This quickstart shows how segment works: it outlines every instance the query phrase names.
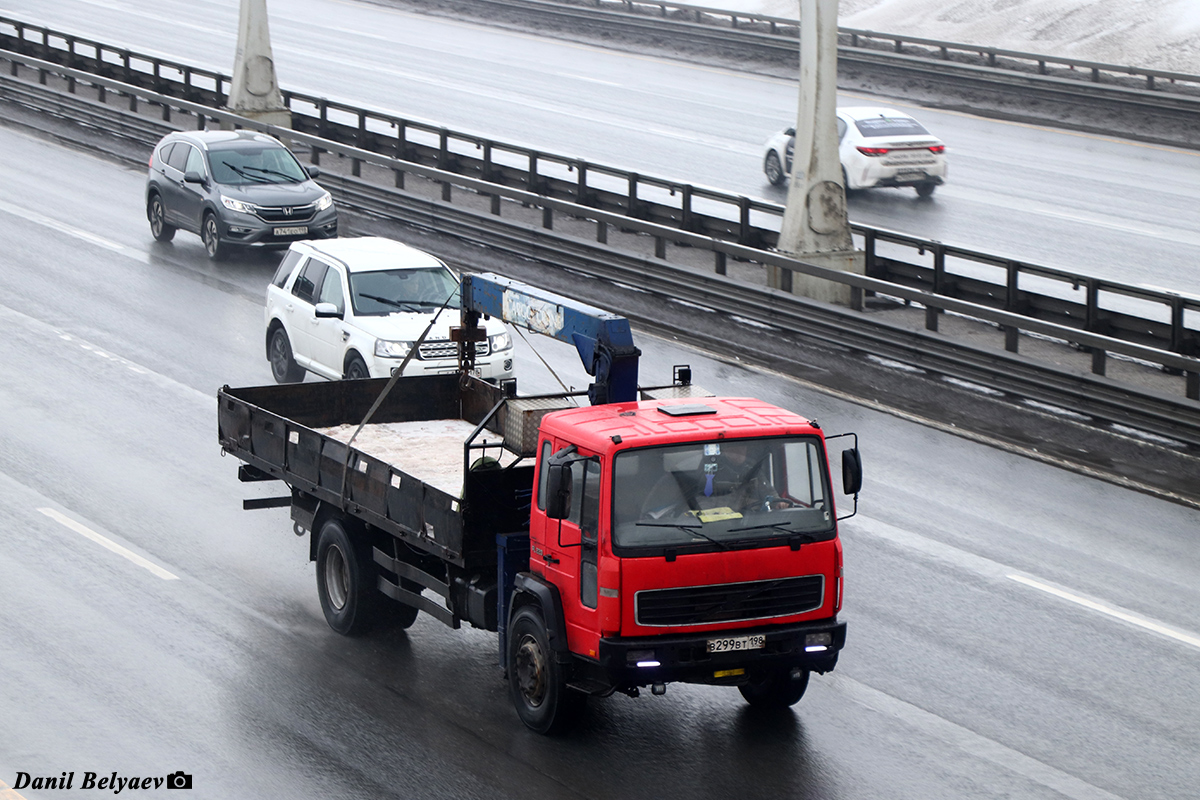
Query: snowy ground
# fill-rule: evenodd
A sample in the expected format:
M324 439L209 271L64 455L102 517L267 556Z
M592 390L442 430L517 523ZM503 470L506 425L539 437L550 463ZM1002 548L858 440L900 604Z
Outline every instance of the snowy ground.
M1110 63L1200 75L1200 0L840 0L839 26ZM796 19L800 0L708 0L691 4Z

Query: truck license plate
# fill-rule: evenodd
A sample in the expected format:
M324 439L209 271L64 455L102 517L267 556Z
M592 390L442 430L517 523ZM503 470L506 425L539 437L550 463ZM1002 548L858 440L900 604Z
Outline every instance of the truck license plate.
M308 228L305 226L301 226L297 227L278 227L274 228L274 235L279 236L286 236L303 235L308 233Z
M765 645L765 635L753 635L749 636L708 639L707 648L708 653L731 652L746 650L763 649Z

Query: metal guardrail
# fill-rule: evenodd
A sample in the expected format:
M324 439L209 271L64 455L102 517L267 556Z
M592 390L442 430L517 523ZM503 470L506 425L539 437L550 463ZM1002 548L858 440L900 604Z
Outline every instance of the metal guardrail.
M862 29L839 27L839 50L842 57L853 57L855 53L909 56L949 64L960 63L1027 75L1060 77L1105 86L1140 89L1167 98L1179 95L1200 98L1200 75L1040 54ZM475 0L492 4L548 11L578 9L625 16L634 21L655 18L663 23L723 30L737 36L760 34L786 41L791 49L796 49L800 22L796 19L657 0Z
M1099 419L1135 427L1199 447L1200 443L1200 360L883 281L807 264L784 255L681 230L416 163L301 132L258 124L227 112L16 54L0 56L36 72L43 84L52 72L66 89L87 85L109 98L136 99L140 109L163 109L163 115L188 114L198 128L210 121L262 130L303 144L312 154L333 153L354 166L342 177L326 171L322 179L349 205L619 283L624 283L825 341L904 360L931 370L1094 415ZM1006 342L1021 331L1062 341L1070 340L1097 353L1117 355L1182 373L1188 399L1067 370L997 351L964 346L941 337L871 320L870 314L819 304L702 269L669 263L661 243L672 242L680 255L709 251L718 263L757 264L790 275L798 273L850 286L859 295L874 292L926 307L927 318L949 313L978 320L1007 332ZM9 94L18 83L25 102L38 109L32 87L46 97L45 104L64 117L72 104L91 116L107 108L114 117L128 117L130 112L12 78L0 77L0 94ZM361 179L365 167L400 184L406 175L438 188L433 197L422 197ZM608 242L611 236L655 241L654 255L639 255ZM555 231L556 223L595 226L595 242Z
M293 116L293 129L325 139L470 177L713 238L763 250L777 242L784 206L707 187L638 173L487 138L300 93L283 90L283 99ZM1186 356L1200 356L1200 298L1066 271L871 226L851 224L864 251L868 277L1075 329L1069 340L1082 347L1081 332L1097 333ZM224 106L229 76L0 17L0 45L19 44L39 57L179 99L215 107ZM1107 367L1103 351L1096 351L1092 369L1102 375ZM714 254L716 273L724 274L728 255ZM937 331L940 316L930 313L926 325ZM1005 342L1011 351L1019 345L1014 331ZM161 104L162 119L170 121L171 104ZM661 254L669 240L659 237L655 251ZM790 291L790 273L784 271L782 288ZM130 108L136 110L137 97L130 97Z

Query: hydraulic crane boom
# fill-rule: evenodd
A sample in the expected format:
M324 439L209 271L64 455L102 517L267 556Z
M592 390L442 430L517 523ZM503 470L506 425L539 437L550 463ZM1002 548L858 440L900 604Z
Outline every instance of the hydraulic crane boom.
M481 315L488 315L574 345L588 374L596 379L587 392L592 405L636 400L640 350L634 345L628 319L589 305L491 273L465 275L461 283L462 327L455 338L460 341L460 361L465 370L473 366L475 348L461 346L468 342L481 341L483 336L477 325Z

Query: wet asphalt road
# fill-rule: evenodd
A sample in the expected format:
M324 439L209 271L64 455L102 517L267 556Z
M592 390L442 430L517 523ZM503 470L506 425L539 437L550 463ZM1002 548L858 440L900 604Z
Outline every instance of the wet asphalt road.
M719 393L754 394L821 420L827 431L857 430L868 471L859 515L846 523L848 646L836 673L816 679L792 713L751 715L733 689L670 686L666 696L594 701L581 729L560 740L537 737L521 727L497 674L494 636L480 631L452 631L425 617L406 633L352 641L329 632L319 609L306 541L291 535L286 510L242 512L240 499L276 491L237 483L235 461L219 456L214 399L218 386L269 382L262 344L262 298L276 259L262 253L212 265L195 237L180 233L173 245L154 245L142 215L143 175L0 126L0 365L0 442L0 780L12 786L19 772L56 777L65 771L142 776L191 773L196 798L788 797L793 798L1184 798L1200 783L1200 594L1199 513L876 412L780 376L709 358L673 342L641 336L643 381L665 379L674 363L692 363L699 383ZM570 384L585 383L572 352L539 342L537 347ZM526 392L554 388L524 343L517 363ZM80 530L105 536L129 553L103 548ZM25 789L27 799L73 796Z

